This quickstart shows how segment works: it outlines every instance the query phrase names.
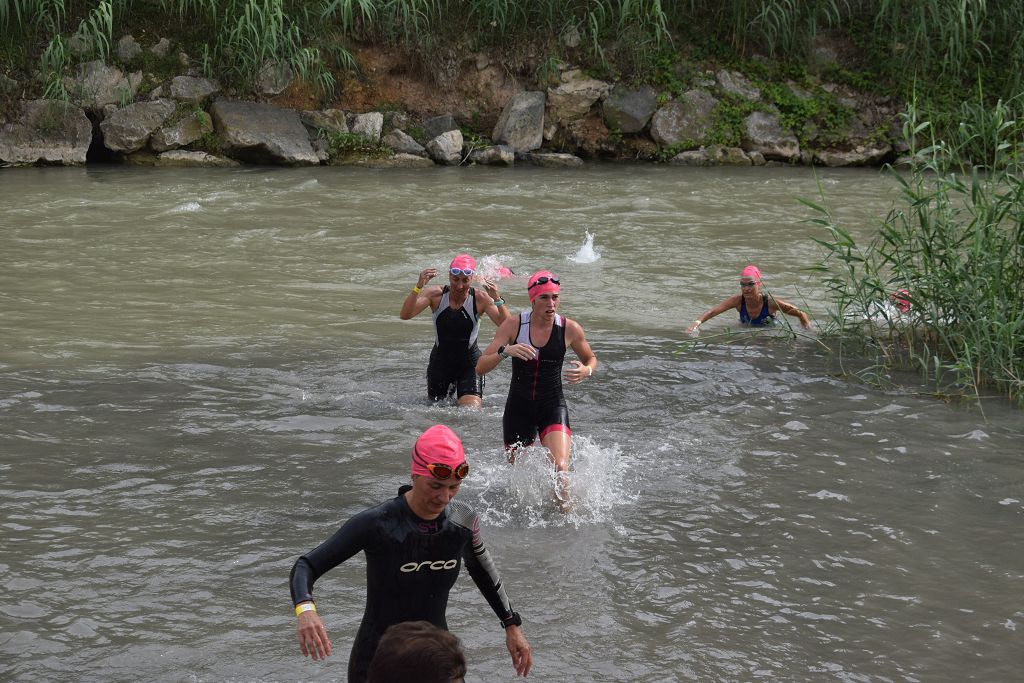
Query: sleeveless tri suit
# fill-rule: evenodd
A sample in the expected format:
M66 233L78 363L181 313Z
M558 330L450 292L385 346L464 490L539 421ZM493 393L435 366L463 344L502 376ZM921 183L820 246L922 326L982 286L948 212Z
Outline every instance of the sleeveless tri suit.
M498 573L480 536L478 515L464 503L453 500L437 519L428 521L415 516L403 494L412 487L402 486L397 497L352 517L328 540L296 561L291 571L290 586L294 604L311 599L314 582L323 574L361 551L365 552L367 585L365 611L354 641L348 667L348 682L363 683L380 638L389 625L410 620L425 620L447 630L446 611L448 597L463 564L499 619L511 617L512 609Z
M565 317L556 314L550 337L546 345L539 349L538 358L528 361L513 357L511 382L503 416L503 436L506 447L532 444L539 435L542 440L551 431L558 430L571 433L568 411L562 388L562 367L566 351L565 332ZM530 339L530 323L532 312L520 312L519 332L514 343L533 345Z
M759 315L755 318L751 318L745 304L745 299L741 297L741 305L739 315L740 323L756 326L767 326L775 323L775 318L769 313L769 300L767 294L762 294L762 307Z
M458 397L468 394L482 396L484 384L483 378L475 373L475 365L481 353L477 344L480 322L477 312L475 288L470 288L464 304L455 310L450 305L450 287L446 285L443 290L440 302L433 316L435 331L435 344L431 351L427 371L427 394L434 401L446 398L454 391Z

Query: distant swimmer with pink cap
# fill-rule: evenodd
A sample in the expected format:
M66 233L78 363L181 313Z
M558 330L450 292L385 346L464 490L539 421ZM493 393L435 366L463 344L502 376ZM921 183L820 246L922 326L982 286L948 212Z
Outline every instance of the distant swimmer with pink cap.
M506 644L517 674L526 677L532 666L532 650L521 629L522 619L511 605L500 576L482 540L478 515L466 504L453 500L470 470L460 438L446 425L434 425L422 433L412 449L411 467L412 485L401 486L397 497L355 515L324 543L298 558L291 571L290 586L296 617L301 654L317 660L331 655L332 647L312 593L316 579L361 551L365 554L367 583L365 610L351 650L347 674L349 683L366 683L369 666L382 636L389 626L402 622L423 620L447 630L446 611L449 595L463 564L504 628Z
M421 271L417 284L405 298L400 313L401 320L413 319L428 307L432 310L435 333L435 343L430 355L427 371L427 392L431 400L440 401L456 393L458 405L474 407L481 406L484 385L483 378L476 373L475 366L480 354L477 342L481 316L485 313L497 327L510 317L508 310L495 285L479 276L475 261L468 253L454 256L449 266L449 284L427 286L427 282L438 275L437 268L428 268ZM473 279L481 279L483 292L471 286Z
M762 273L755 265L747 265L740 274L741 293L732 296L702 314L687 330L690 334L697 334L700 325L718 315L731 309L738 310L740 323L755 326L768 326L774 324L779 311L798 318L804 329L811 329L810 320L806 313L789 303L762 291Z
M512 376L503 418L503 434L505 446L512 460L517 447L531 445L539 435L543 446L550 452L556 471L567 472L569 467L571 432L567 406L562 387L562 378L571 384L579 383L593 375L598 363L580 324L557 313L560 302L560 280L550 271L540 270L529 277L527 291L531 304L531 310L510 318L499 327L494 339L477 362L476 370L481 376L489 373L505 358L512 358ZM571 348L578 358L566 370L562 369L567 347Z

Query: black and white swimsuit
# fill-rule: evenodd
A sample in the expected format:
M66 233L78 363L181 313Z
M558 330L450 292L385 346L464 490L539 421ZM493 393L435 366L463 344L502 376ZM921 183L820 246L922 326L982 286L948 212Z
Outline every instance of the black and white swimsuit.
M427 372L427 384L428 396L434 401L446 398L454 392L459 397L468 394L482 396L484 384L483 378L475 373L475 365L481 354L477 341L479 333L480 319L477 313L476 293L474 288L470 288L465 303L455 310L450 305L450 287L446 285L443 290L440 302L433 314L435 333L435 344L431 352Z
M556 430L571 433L568 411L562 388L562 367L566 351L565 334L565 317L555 314L552 330L548 342L539 351L537 358L529 361L513 358L511 383L503 417L503 436L506 447L532 444L539 435L542 440L549 433ZM530 336L530 323L532 312L521 312L519 330L515 343L533 345Z

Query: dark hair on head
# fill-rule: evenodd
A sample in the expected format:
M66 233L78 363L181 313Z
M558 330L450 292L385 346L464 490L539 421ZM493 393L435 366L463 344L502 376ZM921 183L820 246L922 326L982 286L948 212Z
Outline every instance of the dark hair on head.
M454 679L464 678L467 669L465 657L461 643L455 635L426 621L410 621L391 625L382 636L368 670L368 683L450 683Z

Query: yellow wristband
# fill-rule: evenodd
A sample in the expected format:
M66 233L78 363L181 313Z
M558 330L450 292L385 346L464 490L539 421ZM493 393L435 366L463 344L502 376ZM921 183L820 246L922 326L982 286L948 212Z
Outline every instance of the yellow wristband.
M421 292L422 288L419 286L415 286L412 290L412 292L417 294Z
M309 611L317 612L315 604L311 602L305 602L295 606L295 613L297 617L303 613Z
M585 366L588 368L588 372L589 371L587 376L588 378L592 376L594 371L592 367L590 366Z

